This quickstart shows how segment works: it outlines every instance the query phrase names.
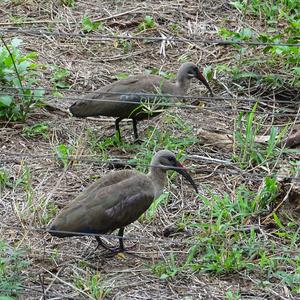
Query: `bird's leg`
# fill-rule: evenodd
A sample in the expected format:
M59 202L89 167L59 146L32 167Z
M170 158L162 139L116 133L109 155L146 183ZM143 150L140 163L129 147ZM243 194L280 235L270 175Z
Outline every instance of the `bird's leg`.
M116 119L115 122L115 128L118 135L118 138L121 143L121 136L119 124L122 119L122 117L121 119L120 117Z
M89 252L88 252L83 256L87 256L85 257L88 258L100 247L98 246L102 246L104 249L108 250L111 250L109 246L105 244L99 236L95 236L97 242L97 246L96 247L93 251Z
M134 137L136 141L138 138L137 124L137 120L134 118L132 118L133 125Z
M123 237L124 231L124 227L123 227L121 228L120 228L118 232L119 240L119 249L122 251L124 251L124 246Z
M124 228L120 228L118 232L119 240L119 247L114 247L112 248L105 244L99 236L95 236L96 239L98 243L96 249L93 251L95 251L101 246L105 249L111 251L109 252L115 253L121 251L121 252L125 251L124 246L123 240Z
M100 247L98 246L102 246L104 249L108 250L111 250L111 248L103 242L101 238L99 236L95 236L96 239L98 243L94 251L95 251Z
M110 252L104 255L104 256L108 258L112 257L116 254L124 251L124 246L122 236L123 238L124 228L120 228L118 235L122 237L118 239L120 244L119 247L115 247L111 248L103 242L101 238L99 236L95 236L96 239L98 243L96 249L94 250L97 250L99 246L101 246L105 249L109 251Z
M118 232L119 242L119 246L117 247L110 247L105 243L103 241L99 236L95 236L97 243L97 245L95 249L90 253L85 257L88 258L100 247L98 246L100 246L109 251L110 252L104 255L106 257L112 257L116 254L128 250L124 248L123 236L124 232L124 227L121 227ZM131 248L135 246L130 247Z
M143 141L138 138L137 122L138 121L134 118L132 118L133 125L134 137L135 140L133 141L138 144L141 144Z

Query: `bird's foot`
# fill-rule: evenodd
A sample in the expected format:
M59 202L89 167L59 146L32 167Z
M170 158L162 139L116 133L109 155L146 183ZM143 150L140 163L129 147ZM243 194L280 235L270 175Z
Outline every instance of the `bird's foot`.
M111 248L106 248L109 252L105 254L105 257L112 257L116 256L118 258L124 258L124 252L128 252L128 251L136 246L136 244L133 244L133 245L126 247L121 247L119 246Z
M135 139L134 142L134 144L136 144L140 145L144 143L144 140L137 138L139 139Z
M125 251L127 250L123 248L123 249L118 246L118 247L109 248L105 249L109 251L107 252L103 255L103 256L107 258L110 258L115 256L119 256L120 254L122 255L124 251Z

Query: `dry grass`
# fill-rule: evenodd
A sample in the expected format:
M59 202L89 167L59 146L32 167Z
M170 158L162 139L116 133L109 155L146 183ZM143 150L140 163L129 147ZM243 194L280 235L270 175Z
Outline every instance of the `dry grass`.
M80 277L86 285L94 274L98 274L99 299L225 299L228 291L238 291L243 299L293 299L292 293L283 285L275 285L270 288L261 288L258 283L259 279L238 274L222 276L214 276L207 273L182 272L172 280L161 280L151 272L151 267L173 253L179 261L183 260L191 246L189 237L193 234L188 231L180 232L168 238L163 236L164 230L178 222L183 214L192 214L201 204L185 181L175 178L168 188L171 192L168 204L159 208L154 219L137 221L126 229L126 236L134 236L142 240L126 242L135 245L133 253L125 254L125 258L106 258L101 249L88 258L82 254L95 246L94 240L88 237L65 239L52 238L47 234L32 232L28 228L46 226L57 212L86 186L109 171L106 166L100 163L79 161L65 171L56 160L30 157L24 159L3 157L6 161L3 165L8 171L13 181L23 177L23 182L13 189L6 188L1 195L1 221L6 225L0 228L1 237L11 245L26 249L29 265L25 272L26 278L21 299L95 299L88 287L79 286ZM177 37L187 37L195 34L204 39L217 39L217 29L226 25L236 29L246 24L258 31L263 29L265 24L243 18L224 1L126 1L76 1L73 8L64 5L59 1L26 1L10 1L0 4L1 26L15 26L15 22L20 21L19 28L32 28L68 32L80 32L80 22L85 13L95 20L112 17L103 21L103 32L111 34L138 33L137 26L146 15L151 15L158 26L142 34L151 36L174 35L169 24L178 23ZM132 41L132 50L125 53L122 45L113 41L104 42L67 37L24 36L24 51L38 51L40 64L55 65L68 69L70 88L86 91L93 90L112 81L118 72L141 73L146 69L156 68L176 72L183 55L204 67L221 63L230 63L237 58L233 48L191 43L176 43L166 48L166 57L159 54L161 44ZM78 157L96 154L89 146L88 129L94 131L101 139L114 133L113 122L74 119L40 109L31 114L25 124L16 123L4 124L0 130L1 151L8 153L19 153L35 155L54 152L55 147L60 144L70 144L74 146L74 154ZM231 108L224 110L179 110L171 109L168 114L180 116L193 128L196 136L197 129L202 128L230 134L234 127L234 120L238 112L228 103L224 103ZM197 168L196 180L199 184L201 193L206 193L208 187L220 195L226 191L231 194L241 182L248 179L238 176L232 177L232 168L221 165L187 161L188 166ZM231 153L208 144L201 144L200 136L198 142L188 148L187 153L215 157L223 160L230 159ZM47 138L36 137L28 138L22 131L23 127L44 121L51 127ZM156 126L162 132L170 130L179 135L174 126L165 123L166 116L162 115L153 120L141 122L139 127L141 136L145 135L148 126ZM235 94L226 78L211 82L215 94L225 96ZM130 148L117 149L113 146L108 155L112 157L133 158L140 149ZM204 87L193 83L191 94L198 95L206 92ZM50 102L64 109L73 101L62 99ZM127 143L131 143L131 123L122 130ZM51 88L50 71L44 71L43 86ZM292 120L277 117L269 120L269 124L284 124ZM18 226L19 230L9 229L5 226ZM220 102L212 102L210 106L220 106ZM257 188L255 180L252 185Z

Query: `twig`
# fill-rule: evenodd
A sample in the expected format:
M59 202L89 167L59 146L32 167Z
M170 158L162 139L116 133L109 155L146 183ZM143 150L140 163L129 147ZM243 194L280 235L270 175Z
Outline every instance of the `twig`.
M137 11L141 9L142 8L138 7L137 8L127 11L121 13L106 17L102 18L98 18L92 20L94 21L92 22L101 21L99 22L104 21L115 18L126 15L127 14L129 14L135 12L139 12Z
M86 293L82 290L81 290L75 286L68 282L63 280L56 275L49 271L45 268L42 266L41 268L52 276L59 281L75 290L81 294L82 294L88 298L94 300L94 298L88 294Z
M44 300L46 300L45 290L44 285L44 275L43 277L40 273L39 275L39 280L41 284L43 294L41 298Z

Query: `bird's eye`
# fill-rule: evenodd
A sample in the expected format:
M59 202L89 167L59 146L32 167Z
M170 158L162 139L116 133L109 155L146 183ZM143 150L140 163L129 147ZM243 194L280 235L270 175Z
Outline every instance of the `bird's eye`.
M171 162L173 162L175 160L173 156L169 156L167 159Z

